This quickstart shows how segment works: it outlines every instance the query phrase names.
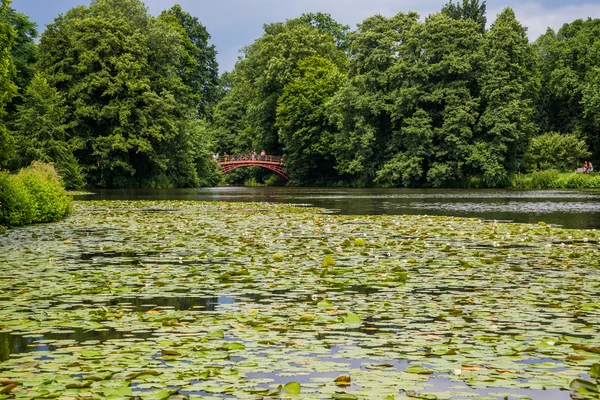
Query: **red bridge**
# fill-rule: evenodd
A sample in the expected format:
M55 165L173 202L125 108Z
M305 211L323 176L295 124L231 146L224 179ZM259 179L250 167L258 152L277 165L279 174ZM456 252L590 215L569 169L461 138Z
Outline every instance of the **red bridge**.
M264 156L256 155L258 156L246 155L229 155L227 156L219 156L216 160L222 168L222 173L227 173L238 168L255 166L264 168L274 172L283 178L289 181L289 174L285 171L281 162L281 157L275 156Z

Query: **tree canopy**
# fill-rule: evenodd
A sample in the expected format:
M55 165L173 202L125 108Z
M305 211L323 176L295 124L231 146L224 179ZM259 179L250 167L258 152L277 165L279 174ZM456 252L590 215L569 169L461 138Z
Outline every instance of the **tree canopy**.
M153 17L141 0L92 0L89 6L77 6L53 20L36 44L36 25L12 7L10 0L0 0L0 167L16 170L36 160L53 162L69 186L118 187L186 187L219 183L219 168L210 154L265 152L282 156L293 185L334 185L404 187L505 186L521 162L530 168L572 169L581 157L600 158L600 19L591 19L569 22L556 31L550 29L532 44L513 10L507 7L487 25L486 0L451 0L438 12L422 18L414 12L404 11L392 16L371 15L353 29L324 13L307 13L285 21L265 24L263 34L244 48L234 69L218 76L217 51L202 20L176 5ZM258 181L270 179L266 172L249 171L246 175ZM559 151L556 142L572 148Z

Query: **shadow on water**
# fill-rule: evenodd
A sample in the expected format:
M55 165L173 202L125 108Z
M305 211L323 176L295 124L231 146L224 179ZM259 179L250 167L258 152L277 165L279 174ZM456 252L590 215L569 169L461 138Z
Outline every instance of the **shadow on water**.
M141 332L136 332L124 330L109 329L101 330L88 330L81 328L76 329L69 329L62 332L58 330L36 334L23 335L16 332L0 332L0 362L5 361L13 354L54 351L58 348L82 343L90 341L96 341L102 343L111 340L115 340L129 338L136 338L141 340L151 338L153 333L151 331Z
M474 217L492 220L535 223L541 220L568 228L587 229L600 228L600 191L553 190L541 191L470 189L389 189L372 188L366 189L330 188L254 187L219 187L195 189L147 189L99 190L94 194L74 197L78 200L179 200L280 203L306 205L330 209L342 214L355 215L379 215L420 214Z

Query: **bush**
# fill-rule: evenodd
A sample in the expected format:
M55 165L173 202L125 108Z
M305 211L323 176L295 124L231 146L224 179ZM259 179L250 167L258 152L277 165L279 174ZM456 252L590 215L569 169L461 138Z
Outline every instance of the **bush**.
M553 188L553 184L559 176L559 172L556 170L551 170L547 171L537 171L532 174L532 189L546 189Z
M18 226L27 224L57 221L67 215L70 207L71 199L64 190L62 182L52 165L39 162L34 162L30 167L23 169L16 175L11 175L6 172L0 173L0 224L5 224L9 226Z
M15 176L5 172L0 172L0 224L11 226L19 226L32 223L34 218L35 208L32 199L22 181Z

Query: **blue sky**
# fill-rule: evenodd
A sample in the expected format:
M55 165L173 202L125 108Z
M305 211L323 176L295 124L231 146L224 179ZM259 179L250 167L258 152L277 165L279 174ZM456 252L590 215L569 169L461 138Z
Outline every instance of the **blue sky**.
M367 17L378 13L389 17L401 11L416 11L423 17L440 10L447 0L145 0L151 14L156 15L178 2L185 10L198 18L207 28L212 37L212 43L216 45L221 72L232 69L239 55L239 50L261 36L263 24L296 17L305 12L327 12L337 21L354 27ZM488 23L492 23L497 14L505 7L512 7L521 23L528 27L530 40L534 40L548 28L558 29L564 23L580 18L600 18L600 0L487 0ZM38 23L40 32L60 13L64 13L76 5L88 5L90 0L13 0L12 6L20 12L27 14L34 21Z

